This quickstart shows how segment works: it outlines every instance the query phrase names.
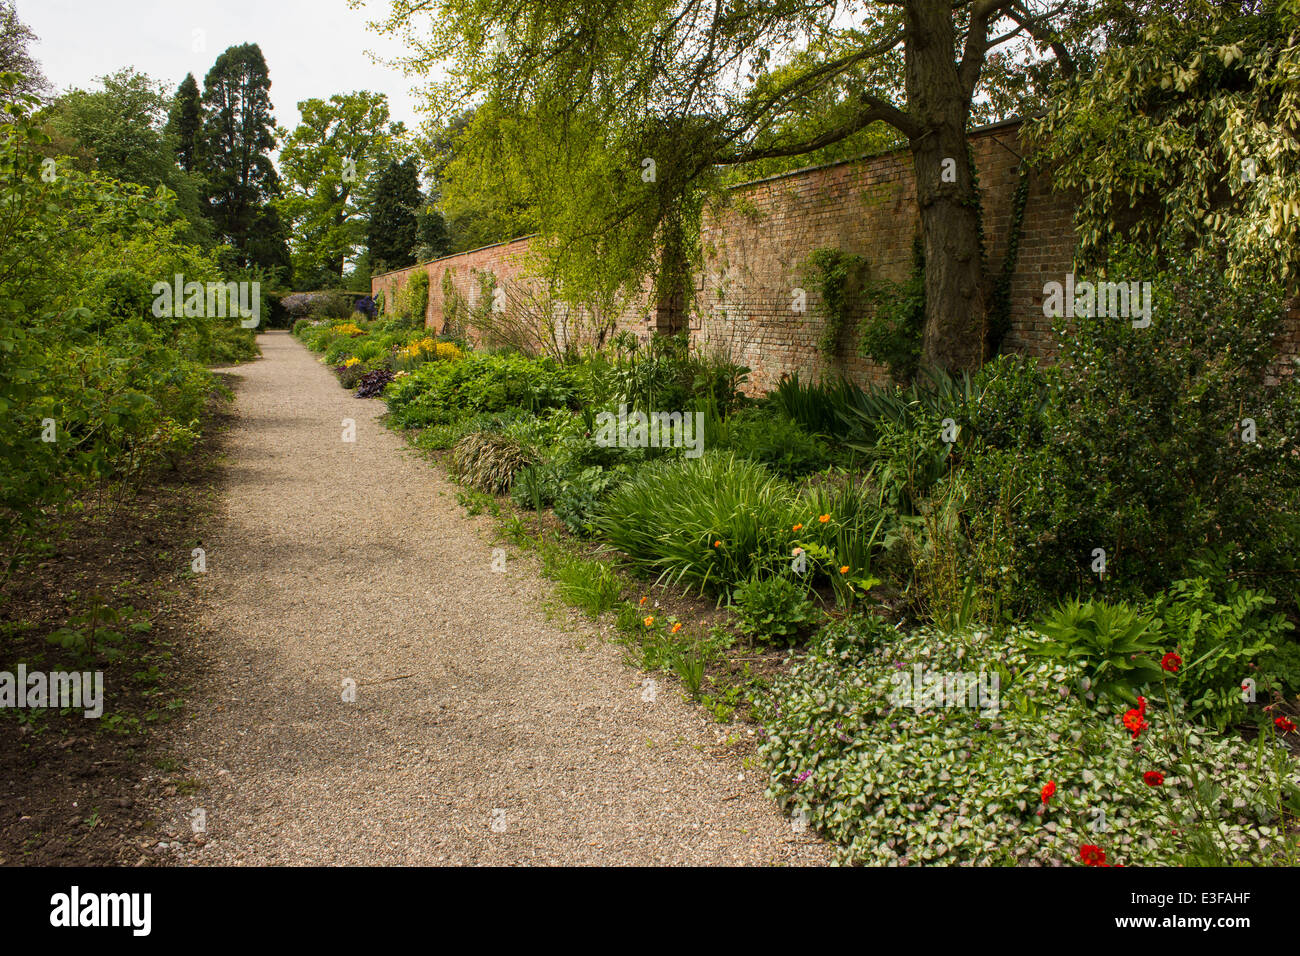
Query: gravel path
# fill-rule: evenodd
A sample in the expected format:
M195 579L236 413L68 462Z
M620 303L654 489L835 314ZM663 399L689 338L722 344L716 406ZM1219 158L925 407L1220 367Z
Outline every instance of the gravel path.
M163 860L215 864L781 864L826 862L826 848L794 829L762 795L762 774L745 769L724 736L753 732L714 724L664 680L653 703L643 700L643 675L623 664L619 648L600 642L589 625L547 620L548 587L526 559L510 556L505 573L494 573L486 522L465 518L452 486L378 422L383 403L354 399L308 351L285 333L262 335L264 359L237 370L237 423L229 437L225 484L200 583L199 654L207 665L170 740L184 766L178 791L158 810ZM341 441L345 417L356 420L356 442ZM201 808L206 830L193 837L191 822ZM355 702L344 702L344 680L356 681Z

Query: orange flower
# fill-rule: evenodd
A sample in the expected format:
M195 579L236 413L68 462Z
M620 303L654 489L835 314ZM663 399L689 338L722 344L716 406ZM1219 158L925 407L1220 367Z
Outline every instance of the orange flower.
M683 626L681 622L676 622L671 629L671 633L676 634Z
M651 616L647 616L644 620L644 624L647 628L652 626L654 622L654 618Z
M713 545L716 549L717 548L721 547L722 543L720 540L716 540Z
M850 569L849 566L842 566L840 569L840 575L844 575L848 573Z
M803 526L801 522L793 526L792 531L797 532L801 530Z
M644 596L640 598L639 604L643 607L646 602L648 597Z
M830 514L823 514L817 519L821 523L827 523L830 519Z

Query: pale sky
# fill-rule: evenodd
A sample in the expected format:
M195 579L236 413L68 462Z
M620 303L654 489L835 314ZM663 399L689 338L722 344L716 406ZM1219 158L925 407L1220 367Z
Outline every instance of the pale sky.
M129 65L174 88L191 71L202 90L204 77L218 55L229 46L253 41L260 45L268 65L276 122L290 129L300 120L296 105L300 100L363 89L387 94L393 118L418 129L417 99L409 91L419 80L404 76L399 70L371 62L367 49L388 57L402 51L399 42L366 29L366 20L381 18L389 6L384 0L369 0L362 10L351 9L345 0L43 0L15 0L19 18L40 37L31 50L49 80L60 90L73 86L92 89L94 78Z

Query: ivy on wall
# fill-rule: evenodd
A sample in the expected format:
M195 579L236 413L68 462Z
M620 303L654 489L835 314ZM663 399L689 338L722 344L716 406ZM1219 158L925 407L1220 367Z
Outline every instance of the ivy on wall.
M813 250L807 263L813 273L812 282L821 299L824 316L824 327L819 343L819 349L827 359L832 359L839 353L844 331L852 320L852 289L866 267L865 258L832 247Z
M921 359L925 311L924 270L924 250L920 234L914 237L912 253L913 263L909 277L902 282L875 282L867 289L867 297L872 307L868 316L862 323L859 345L861 354L888 368L892 378L899 384L908 384L916 375Z

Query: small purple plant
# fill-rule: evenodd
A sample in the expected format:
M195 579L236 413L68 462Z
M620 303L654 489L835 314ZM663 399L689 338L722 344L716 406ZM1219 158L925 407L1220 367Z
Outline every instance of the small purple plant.
M374 320L377 314L377 305L372 297L367 296L358 299L354 305L355 311L364 315L368 320Z

